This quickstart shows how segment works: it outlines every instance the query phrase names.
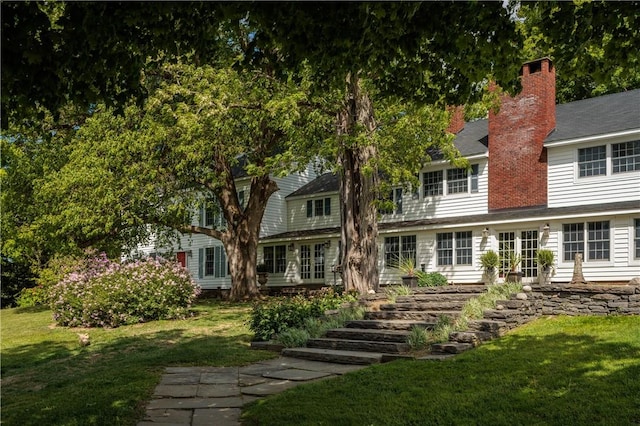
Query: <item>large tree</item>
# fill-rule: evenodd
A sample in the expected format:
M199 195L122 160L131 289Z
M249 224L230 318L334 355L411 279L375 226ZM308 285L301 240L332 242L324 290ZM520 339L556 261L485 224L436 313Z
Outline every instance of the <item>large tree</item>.
M249 13L248 20L256 29L255 44L262 47L277 48L287 69L295 69L302 63L309 64L314 73L317 90L340 90L344 94L342 105L335 117L335 135L333 146L340 175L342 260L342 276L347 288L365 292L378 287L377 213L376 202L380 195L379 178L381 172L377 158L384 157L379 140L379 131L383 129L376 116L375 98L397 97L403 103L419 102L439 105L443 110L446 103L462 103L480 95L480 83L490 75L507 87L516 75L514 23L509 10L496 3L426 3L289 3L273 7L257 4ZM413 149L403 151L413 157L424 158L424 145L408 139L404 143L413 143Z
M257 297L256 274L257 248L261 222L269 197L279 189L273 177L305 170L319 148L312 147L330 134L331 121L308 96L308 85L303 79L297 82L278 80L263 70L235 70L231 68L177 64L166 66L148 76L149 94L143 106L131 104L120 115L101 105L78 131L68 163L39 191L54 207L42 222L56 224L57 235L75 235L79 238L104 238L111 234L122 235L126 243L137 244L153 235L175 237L175 232L204 234L221 241L227 254L232 284L231 298L236 300ZM204 206L217 210L225 218L216 225L193 224L194 206ZM239 198L236 180L238 171L251 180L245 204Z

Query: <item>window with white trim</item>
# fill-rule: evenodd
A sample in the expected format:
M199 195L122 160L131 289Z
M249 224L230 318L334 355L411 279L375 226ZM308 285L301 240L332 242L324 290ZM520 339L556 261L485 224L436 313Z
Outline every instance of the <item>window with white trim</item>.
M640 171L640 140L628 142L612 144L612 174L634 171Z
M324 243L314 244L314 279L324 279L325 275L325 247Z
M306 207L306 217L309 218L316 216L331 216L331 198L322 198L324 199L307 200Z
M423 182L423 196L427 197L458 194L473 193L479 192L478 178L479 172L479 168L478 164L473 164L470 169L462 168L455 168L444 170L425 172L422 174Z
M210 247L199 249L199 278L209 277L218 278L226 277L228 268L225 250L222 246Z
M285 273L287 264L286 261L286 245L278 245L276 246L267 246L263 247L263 261L265 265L266 271L270 273Z
M389 193L385 200L391 201L394 204L392 208L381 208L380 211L381 214L402 214L403 202L403 192L402 188L393 188Z
M411 259L416 264L416 235L407 235L403 236L385 237L384 242L385 266L390 267L397 267L400 260L403 259Z
M634 218L634 239L635 255L635 259L640 259L640 218L636 218L635 220Z
M300 271L301 279L311 279L311 247L308 245L300 245Z
M579 177L585 177L606 175L606 145L578 149L578 163Z
M583 261L606 261L610 260L610 225L609 221L596 221L594 222L580 223L563 224L563 260L567 262L574 261L576 253L583 253Z
M226 227L226 221L223 214L222 210L216 200L209 200L201 207L199 225L204 227L220 229Z
M467 265L472 265L472 231L462 231L460 232L436 233L436 258L438 266Z

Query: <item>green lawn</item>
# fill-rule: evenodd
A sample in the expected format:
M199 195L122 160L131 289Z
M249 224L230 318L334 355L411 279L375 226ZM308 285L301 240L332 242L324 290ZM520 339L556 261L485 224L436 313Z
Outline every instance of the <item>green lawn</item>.
M211 301L204 301L196 307L196 317L181 321L160 321L111 329L74 329L53 326L51 310L7 309L0 311L1 334L2 408L2 423L9 425L135 425L143 416L144 408L161 376L164 367L174 365L195 365L226 366L247 364L275 356L269 352L250 350L248 345L252 337L247 325L250 306ZM91 345L84 347L80 346L77 333L90 333Z
M524 326L502 338L443 362L427 361L398 361L365 369L334 379L302 386L265 400L257 401L243 411L244 425L458 425L640 425L640 317L609 317L559 317L543 318Z

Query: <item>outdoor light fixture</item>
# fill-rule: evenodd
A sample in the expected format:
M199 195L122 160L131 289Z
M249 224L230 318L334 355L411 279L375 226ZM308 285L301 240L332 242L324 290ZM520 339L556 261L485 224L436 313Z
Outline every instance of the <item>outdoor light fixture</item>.
M483 239L487 239L489 235L489 230L486 226L482 231L482 237Z
M542 235L544 238L548 238L549 237L550 227L548 223L547 223L543 226L542 231Z
M288 246L288 251L295 251L295 247L294 243L290 243Z
M332 241L328 240L324 242L324 247L326 248L330 248L331 246L331 242Z

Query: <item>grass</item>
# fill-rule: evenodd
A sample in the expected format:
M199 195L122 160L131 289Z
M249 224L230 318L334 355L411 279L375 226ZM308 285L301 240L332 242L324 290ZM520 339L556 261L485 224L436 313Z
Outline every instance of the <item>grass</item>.
M428 424L467 425L565 425L569 424L610 425L638 425L640 421L640 316L612 316L608 317L547 317L530 323L502 338L488 343L443 362L423 361L399 361L375 366L333 379L298 387L267 399L254 402L242 412L244 425L419 425Z
M175 365L229 366L247 364L275 356L269 352L250 350L249 345L252 336L247 326L250 309L249 304L232 304L216 301L203 301L195 307L196 316L180 321L158 321L110 329L76 329L53 326L51 311L32 309L5 309L0 311L2 370L2 422L8 425L135 425L143 416L145 407L165 367ZM77 333L88 333L92 342L89 346L81 347Z

